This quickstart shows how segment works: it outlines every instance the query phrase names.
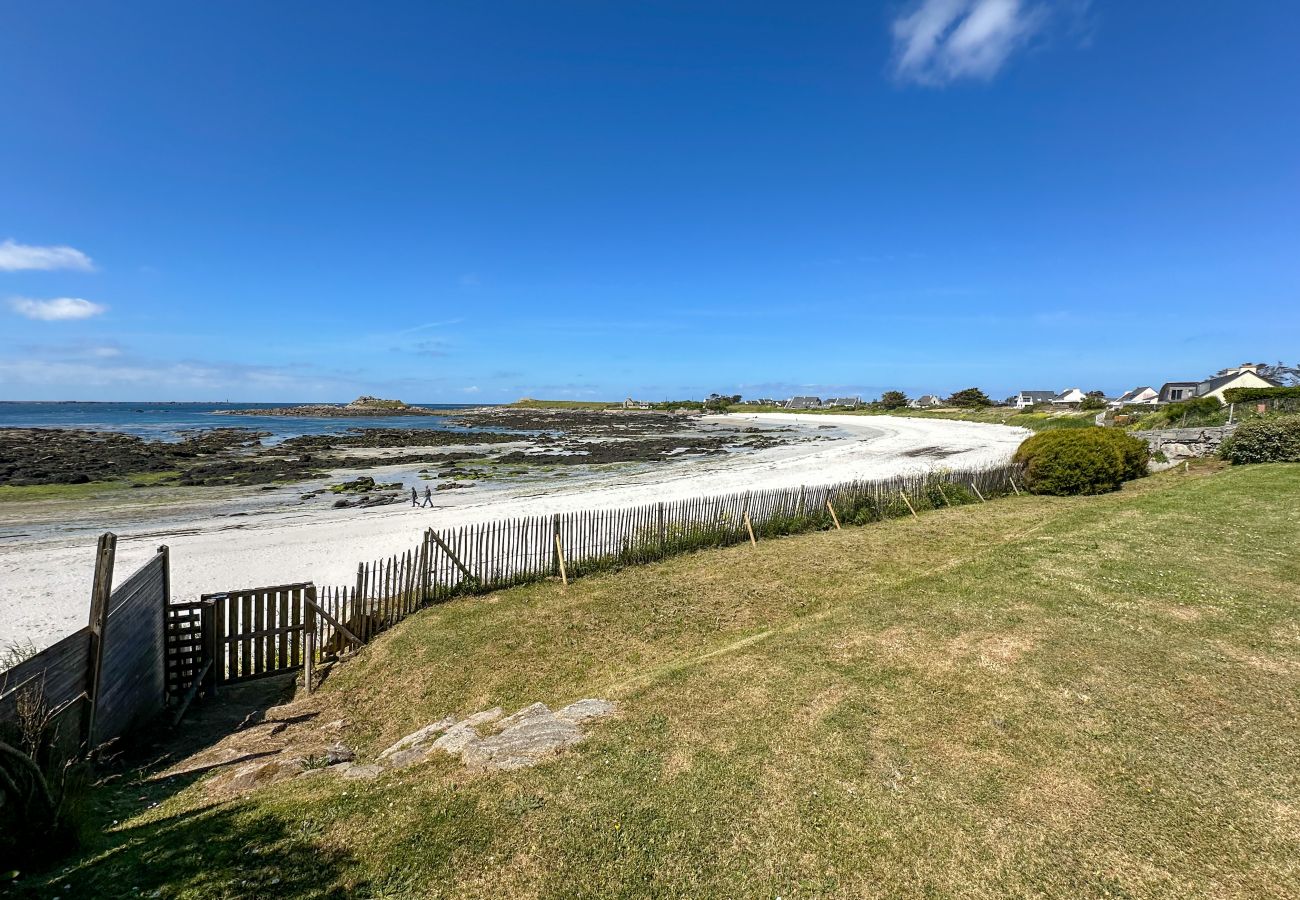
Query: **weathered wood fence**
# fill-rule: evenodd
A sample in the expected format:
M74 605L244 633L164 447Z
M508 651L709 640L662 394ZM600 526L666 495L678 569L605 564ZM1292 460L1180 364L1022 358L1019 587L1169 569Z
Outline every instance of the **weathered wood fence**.
M113 741L162 710L167 700L166 671L170 566L168 548L160 547L156 555L115 589L112 585L117 536L110 533L99 538L89 625L0 674L0 728L8 739L27 744L35 743L31 729L38 728L51 740L47 752L67 756Z

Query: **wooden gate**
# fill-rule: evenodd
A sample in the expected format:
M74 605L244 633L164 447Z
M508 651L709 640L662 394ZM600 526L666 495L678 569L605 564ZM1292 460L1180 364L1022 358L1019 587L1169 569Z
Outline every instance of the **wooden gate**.
M200 675L208 658L204 645L204 610L210 608L212 604L202 601L173 602L167 607L166 656L166 680L168 696L173 701L182 696Z
M305 611L308 603L315 604L317 591L313 583L307 582L270 587L258 588L203 595L199 603L210 605L216 639L212 642L214 684L228 684L295 671L303 666L306 655L304 636Z

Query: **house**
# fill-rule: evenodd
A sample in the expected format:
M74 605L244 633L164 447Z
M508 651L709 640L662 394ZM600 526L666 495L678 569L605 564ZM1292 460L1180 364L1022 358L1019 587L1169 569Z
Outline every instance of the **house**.
M1159 396L1159 402L1164 403L1177 402L1202 397L1211 397L1226 405L1225 391L1232 388L1260 388L1279 387L1279 383L1257 373L1262 364L1245 363L1239 366L1222 370L1212 377L1198 382L1169 382L1162 386Z
M819 397L807 396L798 396L790 399L784 404L784 408L789 410L810 409L818 409L822 407L822 402Z
M1196 392L1199 382L1179 381L1166 383L1161 388L1158 395L1158 402L1162 404L1186 400L1196 396Z
M1056 405L1069 405L1082 403L1086 399L1087 395L1078 388L1067 388L1059 394L1053 397L1050 402Z
M626 398L623 402L623 409L637 409L646 410L650 408L649 403L642 401L636 401L631 398Z
M1057 395L1054 391L1023 390L1013 399L1013 405L1018 409L1024 409L1042 403L1049 403L1053 401Z
M914 409L920 409L940 407L943 405L943 401L939 396L927 394L909 401L908 406Z
M1131 389L1109 403L1113 407L1121 407L1127 405L1155 405L1159 399L1159 392L1148 385Z
M1225 391L1232 388L1261 388L1280 387L1279 383L1258 374L1259 364L1247 363L1235 368L1223 370L1215 376L1197 385L1197 397L1213 397L1223 404L1227 402L1224 396Z
M856 409L860 404L860 397L847 397L833 398L825 402L824 407L831 408L841 408Z

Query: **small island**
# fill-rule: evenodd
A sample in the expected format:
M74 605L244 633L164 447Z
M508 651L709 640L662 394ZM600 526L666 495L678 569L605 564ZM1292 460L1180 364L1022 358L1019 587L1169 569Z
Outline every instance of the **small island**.
M335 417L420 416L441 415L440 411L411 405L399 400L390 400L364 395L347 404L310 404L264 409L250 409L216 410L217 414L236 415L302 417Z

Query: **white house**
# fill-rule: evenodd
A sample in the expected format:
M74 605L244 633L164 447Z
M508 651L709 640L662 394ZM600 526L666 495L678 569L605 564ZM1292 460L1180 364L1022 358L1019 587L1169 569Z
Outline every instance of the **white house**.
M1223 370L1215 376L1198 384L1196 397L1213 397L1226 404L1225 391L1232 388L1267 388L1281 386L1276 382L1258 374L1259 364L1246 363L1238 367Z
M1046 391L1022 390L1014 399L1013 404L1016 409L1024 409L1042 403L1051 403L1057 395L1054 391Z
M1159 399L1159 392L1148 385L1131 389L1109 403L1113 407L1119 407L1127 405L1155 405Z
M908 404L909 408L921 409L941 407L944 401L939 397L935 395L926 394L912 400Z
M1163 385L1159 393L1159 402L1164 403L1184 401L1197 397L1213 397L1223 404L1227 403L1224 393L1228 389L1240 387L1249 388L1260 388L1279 387L1278 383L1257 373L1261 364L1245 363L1240 366L1222 370L1217 375L1199 382L1170 382Z
M1078 404L1085 400L1087 395L1078 388L1067 388L1059 394L1050 399L1053 404L1060 405Z

